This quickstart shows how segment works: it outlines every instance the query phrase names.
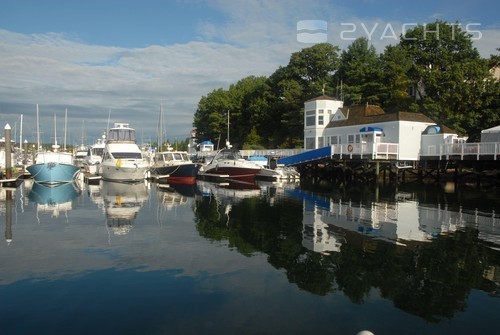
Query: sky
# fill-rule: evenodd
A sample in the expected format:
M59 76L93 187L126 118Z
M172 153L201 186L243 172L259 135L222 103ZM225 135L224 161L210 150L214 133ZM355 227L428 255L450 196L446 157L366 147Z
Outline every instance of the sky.
M36 115L38 110L41 141L53 144L55 137L59 144L92 144L113 122L126 122L136 129L139 144L156 141L161 105L165 122L165 137L171 141L189 138L193 125L193 118L201 98L216 89L225 88L250 75L268 76L281 66L286 66L292 53L320 42L328 42L344 49L357 37L364 36L382 53L386 45L399 43L399 34L419 24L431 23L436 20L457 23L472 36L475 46L484 58L500 53L495 49L500 47L500 4L497 0L455 1L424 1L363 0L359 1L315 0L302 1L274 0L194 0L176 1L154 0L0 0L0 126L10 125L13 139L36 143Z

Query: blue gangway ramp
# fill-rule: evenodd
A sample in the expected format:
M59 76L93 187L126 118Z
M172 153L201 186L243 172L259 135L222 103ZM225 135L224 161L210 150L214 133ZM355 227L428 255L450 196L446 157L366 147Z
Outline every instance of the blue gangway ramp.
M277 162L278 164L282 164L286 166L289 165L294 165L313 161L325 158L331 158L331 146L321 148L310 150L302 153L278 159Z

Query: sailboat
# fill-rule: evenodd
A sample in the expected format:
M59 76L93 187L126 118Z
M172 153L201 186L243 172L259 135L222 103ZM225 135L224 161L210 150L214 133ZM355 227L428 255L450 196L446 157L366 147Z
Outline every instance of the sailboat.
M196 183L196 178L198 173L199 165L191 161L187 152L174 150L169 144L164 150L163 139L163 108L161 103L160 108L160 115L158 137L158 150L155 154L153 163L150 169L152 177L161 181L162 177L165 176L169 184L179 184L192 185Z
M80 167L73 164L73 155L68 152L63 152L59 151L60 146L57 143L56 117L54 114L54 128L55 138L54 145L52 145L53 151L40 151L36 153L34 164L27 167L27 170L35 181L36 182L44 184L58 184L76 181L75 180L80 171ZM38 148L40 148L39 135L38 110L38 104L37 107L37 130Z

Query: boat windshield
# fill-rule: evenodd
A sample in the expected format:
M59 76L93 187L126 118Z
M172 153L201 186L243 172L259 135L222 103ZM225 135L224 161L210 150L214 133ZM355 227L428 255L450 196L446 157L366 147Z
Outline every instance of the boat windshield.
M109 132L108 141L130 141L135 142L136 140L135 134L135 130L133 129L111 129Z
M115 152L111 155L116 159L142 159L142 154L137 152Z
M91 151L92 155L97 155L102 156L104 151L104 148L92 148Z
M189 161L189 159L186 153L174 152L170 153L160 153L156 155L156 161L168 161L166 162L173 161Z
M220 151L216 158L218 160L233 160L242 159L242 157L238 151L232 150L223 150L221 151Z

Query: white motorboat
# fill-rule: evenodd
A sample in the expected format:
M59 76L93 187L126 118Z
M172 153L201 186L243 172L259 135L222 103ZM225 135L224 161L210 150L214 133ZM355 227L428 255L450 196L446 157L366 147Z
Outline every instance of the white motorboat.
M92 174L97 174L99 165L101 164L104 152L105 144L105 139L106 137L103 133L102 138L97 139L97 140L88 150L85 157L83 163L85 171Z
M129 127L129 123L115 123L113 128L109 130L104 149L102 161L98 169L98 173L104 180L130 182L134 182L143 181L147 176L149 165L146 159L143 158L142 152L136 142L135 129Z
M228 149L228 148L218 151L214 158L207 164L201 166L198 172L198 176L202 178L224 178L241 181L253 182L257 173L262 169L262 166L250 161L248 161L242 158L238 150Z

